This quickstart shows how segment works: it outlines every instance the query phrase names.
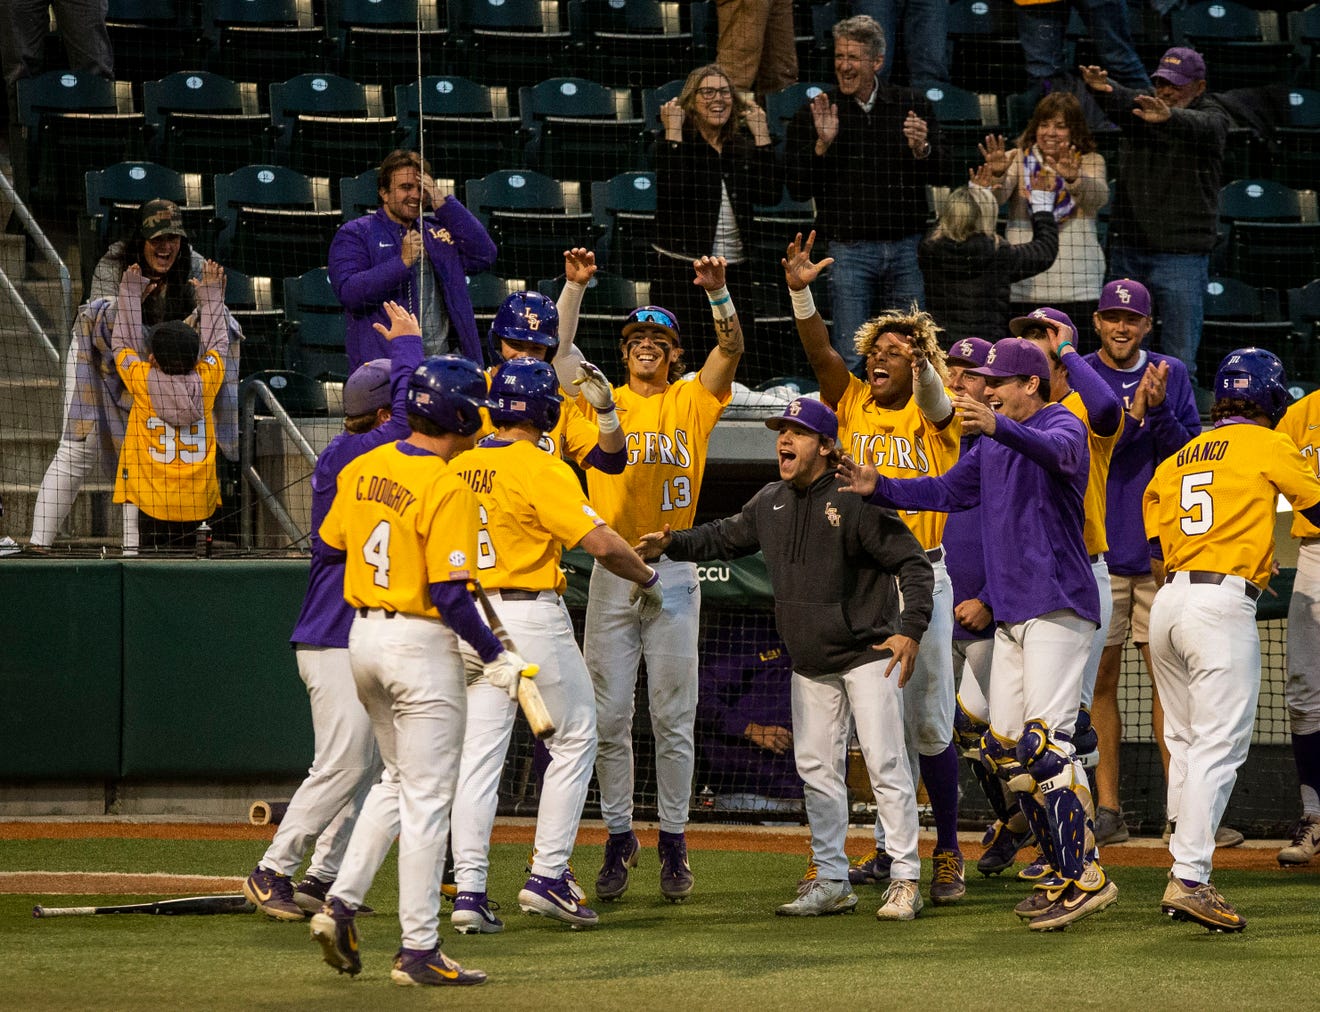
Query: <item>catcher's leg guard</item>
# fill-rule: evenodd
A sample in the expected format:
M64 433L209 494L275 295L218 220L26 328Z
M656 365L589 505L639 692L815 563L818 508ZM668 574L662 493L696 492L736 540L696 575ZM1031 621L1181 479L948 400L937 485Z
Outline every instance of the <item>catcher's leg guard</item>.
M1033 777L1043 798L1049 834L1056 852L1055 870L1063 877L1075 881L1082 877L1088 844L1093 846L1092 817L1089 813L1090 794L1084 769L1075 760L1068 747L1071 743L1063 736L1053 736L1043 721L1033 720L1027 723L1016 749L1017 758Z
M954 743L964 758L980 760L982 738L990 730L988 722L967 711L960 696L956 700L954 719Z
M1083 706L1079 709L1072 739L1076 758L1085 769L1090 769L1098 765L1098 735L1092 724L1090 710L1087 706Z

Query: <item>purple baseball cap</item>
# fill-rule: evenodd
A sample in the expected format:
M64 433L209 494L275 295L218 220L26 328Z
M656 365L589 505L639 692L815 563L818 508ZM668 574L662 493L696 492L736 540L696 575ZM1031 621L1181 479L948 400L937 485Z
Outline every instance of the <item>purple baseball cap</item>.
M1048 390L1050 382L1050 364L1043 350L1031 341L1017 336L998 340L990 350L984 366L969 371L975 375L1000 378L1020 376L1038 376L1043 389Z
M1203 57L1193 49L1185 47L1174 47L1167 50L1161 58L1158 67L1152 74L1152 78L1161 78L1178 87L1206 79L1206 69Z
M345 417L353 417L372 413L381 408L391 406L391 360L384 358L364 362L350 375L343 388L343 409Z
M970 337L955 342L946 353L946 361L953 364L976 367L984 366L992 346L990 341L977 337Z
M838 421L835 412L822 402L813 398L799 397L788 404L782 414L765 420L765 425L772 430L782 430L787 423L792 423L833 441L838 439Z
M1113 280L1105 285L1098 303L1097 312L1116 309L1125 310L1147 317L1151 317L1151 301L1149 291L1142 283L1127 278Z
M1049 320L1066 326L1070 332L1070 339L1075 342L1077 338L1077 331L1069 316L1061 311L1052 307L1040 307L1025 316L1015 318L1010 321L1009 328L1011 334L1015 337L1019 337L1029 326L1039 324L1044 320Z

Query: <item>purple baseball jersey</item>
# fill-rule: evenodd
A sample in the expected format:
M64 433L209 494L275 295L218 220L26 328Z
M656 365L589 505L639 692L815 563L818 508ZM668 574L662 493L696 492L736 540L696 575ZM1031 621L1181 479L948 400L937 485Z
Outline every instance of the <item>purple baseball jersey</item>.
M985 563L982 550L981 507L978 505L962 511L948 514L942 541L945 552L945 561L952 585L954 605L973 598L987 602ZM953 640L989 639L994 636L995 629L993 621L981 632L969 631L955 619L953 626ZM962 437L959 457L965 456L980 437L970 435Z

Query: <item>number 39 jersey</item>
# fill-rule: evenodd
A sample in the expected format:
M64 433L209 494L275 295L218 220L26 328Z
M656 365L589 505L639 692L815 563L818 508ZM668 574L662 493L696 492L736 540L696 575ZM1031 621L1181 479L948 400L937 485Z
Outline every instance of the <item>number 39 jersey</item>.
M588 502L572 469L558 457L525 440L504 441L491 438L454 459L451 466L478 496L479 518L477 569L480 582L487 589L553 590L562 595L568 584L559 566L563 546L572 547L602 522Z
M319 531L326 545L345 552L344 596L348 604L440 618L429 596L429 584L472 579L477 549L478 506L474 494L442 458L400 440L386 444L359 456L340 472L334 501Z
M607 475L595 468L586 472L590 499L604 521L632 545L644 534L660 530L665 523L675 530L689 529L694 523L697 500L706 464L710 434L731 398L731 394L719 399L695 379L675 381L660 395L642 396L625 385L614 389L616 408L626 439L626 467L621 475ZM594 422L596 412L582 398L577 402Z
M1320 481L1288 436L1254 423L1224 423L1195 437L1158 466L1143 498L1144 527L1149 538L1159 537L1168 571L1198 570L1240 576L1261 587L1269 578L1274 552L1273 534L1276 492L1284 495L1296 509L1306 509L1320 502Z
M154 368L126 347L117 352L116 363L133 400L119 460L113 498L115 502L131 502L154 519L178 522L201 520L211 516L221 501L215 461L216 451L213 406L224 378L224 361L216 352L207 353L193 370L201 383L202 415L188 426L174 426L158 416L158 407L152 403L150 376Z

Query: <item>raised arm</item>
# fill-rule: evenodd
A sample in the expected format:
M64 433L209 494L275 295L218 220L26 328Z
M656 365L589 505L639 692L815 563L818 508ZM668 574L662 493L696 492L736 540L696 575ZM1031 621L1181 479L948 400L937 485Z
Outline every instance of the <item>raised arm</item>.
M738 363L744 351L744 342L741 324L725 283L726 260L722 257L704 256L694 262L695 283L705 290L711 307L717 341L699 372L699 381L712 395L722 399L729 395Z
M559 314L559 343L553 362L561 387L570 392L578 378L580 365L585 361L581 353L574 344L582 300L589 282L597 269L594 252L583 248L572 248L564 251L564 264L565 284L555 305Z
M799 232L789 244L781 261L793 306L798 334L820 387L821 399L836 405L848 388L850 373L845 362L832 346L828 329L816 307L809 286L825 268L833 264L833 259L828 257L819 262L812 262L811 255L817 233L812 231L804 242Z

